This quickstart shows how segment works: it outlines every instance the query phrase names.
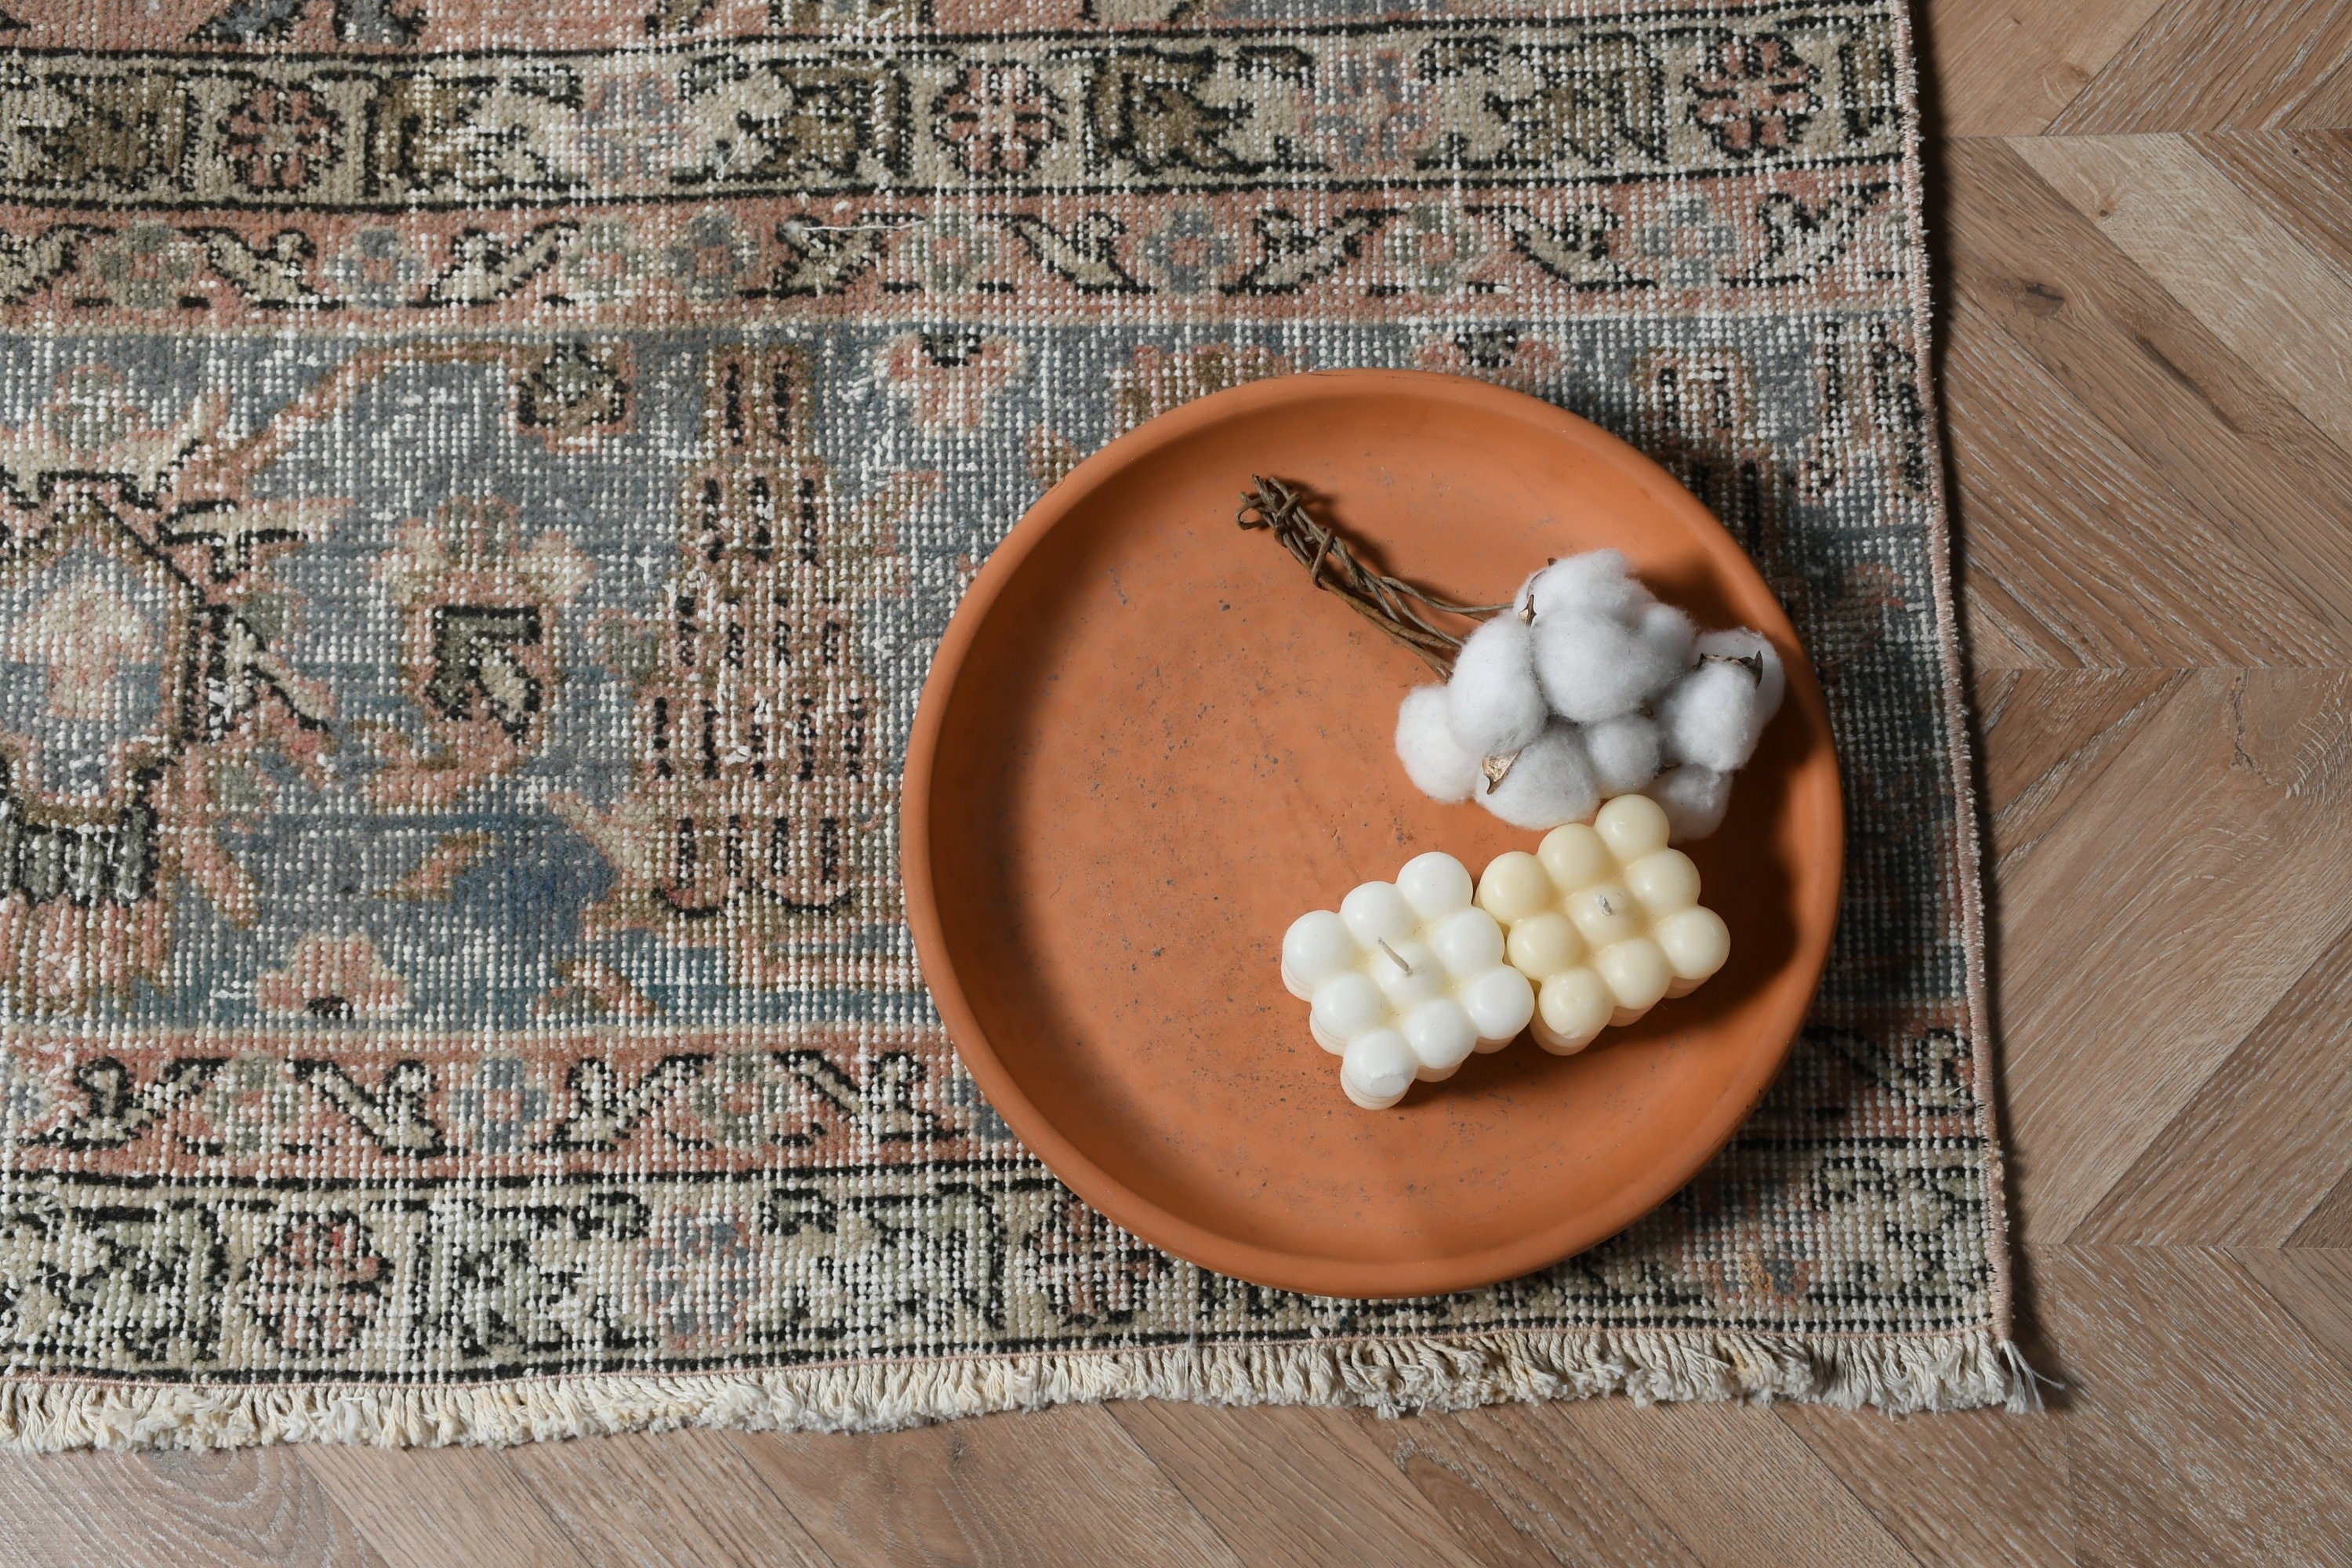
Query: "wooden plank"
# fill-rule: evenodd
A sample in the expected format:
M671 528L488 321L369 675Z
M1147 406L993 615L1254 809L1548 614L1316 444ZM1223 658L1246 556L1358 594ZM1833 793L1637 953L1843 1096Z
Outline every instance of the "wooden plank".
M1955 289L1998 321L2106 433L2131 448L2178 499L2166 516L2109 520L2108 531L2142 532L2159 547L2169 542L2171 515L2185 511L2200 521L2198 559L2229 563L2214 613L2236 612L2287 638L2298 624L2323 629L2268 663L2341 664L2352 660L2352 452L2330 439L2003 143L1979 143L1954 151L1949 185L1957 228L1949 243Z
M2008 669L2063 667L2075 662L2061 642L2041 625L2032 611L2014 598L2008 585L1979 572L1970 572L1966 566L1967 555L1964 544L1955 553L1961 565L1958 574L1962 610L1961 618L1969 668L1980 675Z
M772 1568L783 1564L829 1568L831 1561L762 1480L738 1442L727 1434L693 1430L592 1440L524 1445L507 1452L508 1466L529 1487L588 1563L617 1568L670 1564L689 1568Z
M2352 1372L2352 1249L2232 1247L2229 1256L2258 1280L2268 1294L2286 1310L2313 1341L2326 1349L2347 1372Z
M2296 130L2341 131L2352 127L2352 66L2347 66L2316 87L2286 120L2286 125Z
M1944 381L1970 582L1999 584L2054 663L2122 667L2296 663L2299 649L2332 644L2336 635L2278 589L2246 542L2233 539L2184 501L2165 478L2098 420L1974 301L1964 294L1954 299Z
M2284 121L2352 58L2352 13L2336 0L2170 0L2043 129L2053 134L2105 134L2263 127Z
M1721 1568L1761 1568L1782 1563L1810 1568L1913 1563L1916 1561L1822 1458L1766 1405L1700 1404L1643 1408L1617 1398L1558 1407L1556 1417L1566 1436L1563 1458L1586 1451L1609 1454L1614 1470L1649 1510L1672 1522L1675 1534L1701 1561Z
M2029 670L2008 672L2006 680L1979 700L1980 758L1996 861L2028 855L2083 797L2143 725L2158 714L2186 674L2161 670Z
M565 1568L585 1563L576 1544L509 1465L505 1450L454 1447L400 1450L320 1444L301 1451L302 1461L389 1567L442 1568L461 1562L472 1568L501 1568L507 1564L528 1564L534 1568Z
M1999 862L1997 883L2005 931L2000 951L2009 1127L2025 1232L2049 1240L2066 1236L2352 918L2352 884L2340 868L2352 846L2352 678L2328 671L2199 671L2189 677L2032 852Z
M1780 1418L1919 1560L1947 1568L2018 1568L2074 1562L2071 1491L2061 1415L2053 1411L2022 1418L1990 1410L1897 1420L1875 1411L1849 1411L1791 1404L1776 1407Z
M2352 1167L2352 1052L2346 1049L2344 1021L2352 1016L2352 927L2348 925L2156 1137L2074 1232L2072 1239L2137 1244L2282 1246Z
M2032 134L2042 131L2124 47L2158 5L2161 0L2075 0L2059 5L2023 0L1927 0L1923 21L1923 43L1929 59L1928 86L1937 112L1929 126L1936 138Z
M1241 1409L1138 1401L1110 1407L1118 1421L1244 1563L1350 1565L1391 1560L1428 1564L1464 1564L1475 1561L1441 1510L1400 1474L1389 1450L1369 1432L1359 1413L1328 1408L1265 1407Z
M1100 1406L1086 1405L971 1419L888 1435L742 1434L729 1438L838 1568L942 1562L1026 1568L1095 1568L1128 1563L1171 1562L1237 1568L1240 1562L1206 1521Z
M1373 1436L1387 1443L1397 1471L1433 1504L1472 1555L1486 1563L1549 1565L1570 1563L1598 1568L1697 1568L1702 1562L1681 1542L1669 1520L1648 1510L1618 1472L1607 1448L1576 1443L1567 1423L1550 1406L1507 1405L1462 1413L1402 1418L1376 1429Z
M205 1564L226 1568L320 1564L375 1568L383 1562L361 1537L352 1521L304 1467L296 1449L267 1448L216 1452L94 1453L0 1457L0 1563L66 1568L135 1568L142 1564Z
M2246 1270L2221 1250L2068 1246L2038 1255L2043 1317L2061 1352L2069 1391L2064 1414L2078 1552L2084 1563L2193 1568L2221 1563L2339 1563L2352 1560L2344 1507L2346 1476L2352 1473L2352 1375L2319 1347Z
M2312 1210L2290 1238L2290 1244L2296 1248L2352 1248L2352 1174L2342 1179Z
M2275 221L2291 231L2303 245L2339 271L2352 272L2352 131L2281 131L2259 133L2200 135L2189 139L2192 146Z
M2339 444L2352 445L2352 283L2305 247L2182 137L2147 136L2122 138L2035 138L2012 144L2047 182L2243 359Z

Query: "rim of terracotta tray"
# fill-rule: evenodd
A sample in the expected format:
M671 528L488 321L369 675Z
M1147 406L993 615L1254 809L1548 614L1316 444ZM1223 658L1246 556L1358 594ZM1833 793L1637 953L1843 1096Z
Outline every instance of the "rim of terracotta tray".
M1026 511L975 575L937 648L910 733L901 790L901 869L908 915L924 981L961 1058L995 1110L1026 1147L1083 1200L1149 1244L1215 1272L1280 1289L1362 1300L1454 1293L1530 1273L1587 1250L1646 1215L1690 1181L1743 1127L1785 1061L1811 1006L1801 1007L1776 1047L1749 1057L1726 1101L1738 1110L1697 1123L1679 1145L1653 1163L1657 1176L1510 1241L1445 1258L1358 1261L1307 1258L1240 1239L1199 1224L1139 1194L1084 1153L1032 1100L995 1052L951 963L931 865L931 785L939 743L962 668L993 605L1033 553L1105 479L1152 450L1184 440L1203 426L1302 399L1313 400L1381 387L1550 426L1558 435L1643 474L1647 489L1722 536L1746 572L1757 569L1720 521L1656 461L1591 421L1538 398L1464 376L1426 371L1364 369L1308 372L1263 379L1208 395L1154 417L1087 457ZM1807 709L1824 737L1830 733L1825 698L1800 643L1801 657L1789 662L1788 700ZM1832 887L1842 884L1844 847L1843 783L1832 766L1837 805L1829 841L1807 847L1834 862ZM1835 924L1834 917L1789 960L1811 968L1817 987Z

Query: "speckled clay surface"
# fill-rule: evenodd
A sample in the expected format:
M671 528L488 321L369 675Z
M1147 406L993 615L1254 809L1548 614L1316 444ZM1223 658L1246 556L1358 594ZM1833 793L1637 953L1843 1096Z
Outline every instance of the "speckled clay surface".
M1204 1266L1266 1284L1339 1295L1406 1295L1462 1289L1522 1273L1604 1239L1668 1196L1727 1140L1780 1067L1818 979L1836 914L1843 832L1838 779L1822 694L1786 616L1734 540L1663 470L1596 426L1534 400L1474 382L1409 373L1350 371L1238 387L1153 421L1088 459L1034 509L980 573L941 647L919 716L905 781L905 868L910 916L928 982L971 1070L1013 1128L1082 1196L1143 1237ZM1303 483L1392 571L1461 600L1501 599L1549 556L1615 544L1656 591L1707 625L1759 627L1789 660L1791 690L1718 834L1690 847L1735 946L1722 974L1570 1059L1520 1041L1379 1113L1349 1106L1277 973L1287 922L1428 848L1446 849L1472 867L1537 841L1469 805L1438 805L1410 787L1390 748L1398 699L1427 671L1307 583L1296 563L1231 520L1253 470Z

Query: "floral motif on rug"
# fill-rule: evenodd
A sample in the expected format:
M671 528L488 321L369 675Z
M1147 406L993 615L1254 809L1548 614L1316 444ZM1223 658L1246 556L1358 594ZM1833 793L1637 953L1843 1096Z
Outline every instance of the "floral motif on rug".
M1977 891L1927 347L1908 35L1889 0L1629 5L1195 0L656 0L570 10L498 0L177 0L105 15L31 0L11 6L0 85L0 1332L16 1441L102 1441L105 1402L152 1415L156 1441L303 1435L208 1415L242 1390L412 1389L442 1436L509 1436L461 1395L522 1379L739 1373L772 1403L730 1417L681 1393L570 1427L708 1417L867 1424L1091 1391L1435 1401L1614 1388L1963 1403L2012 1396L1997 1168L1981 1034ZM929 652L977 564L1042 489L1116 433L1201 393L1284 370L1416 365L1496 380L1582 412L1662 458L1737 531L1797 620L1831 694L1853 814L1843 922L1810 1029L1756 1121L1690 1188L1619 1239L1538 1276L1443 1299L1365 1303L1300 1298L1213 1276L1141 1246L1081 1205L1014 1142L959 1068L917 974L896 874L898 773ZM993 1365L1020 1371L877 1405L868 1374ZM1677 1386L1645 1346L1679 1333L1720 1372ZM1485 1346L1485 1370L1409 1387L1433 1346Z

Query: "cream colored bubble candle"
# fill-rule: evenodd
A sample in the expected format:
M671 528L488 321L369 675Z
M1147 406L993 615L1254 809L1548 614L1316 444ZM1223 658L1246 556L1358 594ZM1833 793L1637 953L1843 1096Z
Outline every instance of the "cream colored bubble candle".
M1698 904L1701 879L1690 858L1667 845L1669 825L1663 808L1644 795L1627 794L1605 804L1591 824L1571 823L1550 831L1534 854L1510 851L1490 863L1479 883L1475 902L1504 928L1507 961L1538 987L1532 1032L1546 1048L1562 1056L1581 1050L1605 1027L1635 1021L1663 998L1685 994L1719 970L1729 956L1729 934L1720 916Z
M1472 1052L1497 1050L1528 1026L1536 1004L1530 981L1506 961L1506 941L1496 919L1474 904L1472 879L1461 861L1449 855L1428 852L1406 863L1394 882L1367 882L1348 894L1338 911L1314 910L1293 922L1283 942L1282 976L1287 990L1310 1004L1309 1026L1316 1042L1340 1058L1340 1084L1349 1100L1367 1110L1395 1105L1415 1080L1436 1081L1451 1077Z

